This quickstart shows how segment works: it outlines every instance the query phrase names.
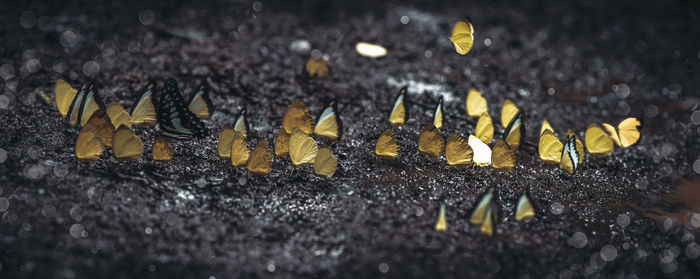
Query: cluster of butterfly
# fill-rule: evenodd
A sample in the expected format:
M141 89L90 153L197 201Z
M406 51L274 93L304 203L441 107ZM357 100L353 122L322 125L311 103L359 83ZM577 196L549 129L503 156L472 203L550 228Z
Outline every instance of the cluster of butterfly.
M434 112L433 122L426 125L419 134L418 149L420 153L438 157L445 153L446 164L450 166L463 166L473 164L479 166L492 166L495 170L508 172L514 169L516 162L515 152L523 143L525 138L524 113L511 101L506 99L501 110L501 126L505 128L502 138L493 145L493 151L489 146L494 136L494 126L488 113L486 100L476 89L470 89L466 101L466 112L471 117L478 117L474 135L469 136L468 141L456 134L449 135L446 144L439 130L443 124L442 98L440 98ZM559 164L562 169L573 175L583 161L584 153L583 145L574 132L570 128L563 143L557 138L550 124L544 119L541 129L538 150L540 159L547 163ZM631 117L622 121L616 128L606 123L602 124L607 133L596 124L591 124L585 132L585 144L590 154L598 156L608 156L613 150L613 143L626 148L637 142L641 135L640 131L642 124L637 118ZM380 159L395 159L399 153L399 147L391 127L381 133L375 145L375 153ZM402 126L407 120L406 97L406 86L400 90L389 117L390 124L394 127Z
M329 146L324 144L319 148L318 143L309 135L313 133L322 140L333 141L339 140L342 134L342 125L337 112L337 105L335 101L331 101L323 111L314 125L314 120L303 100L296 100L287 109L284 114L281 127L277 133L274 144L274 155L279 158L289 158L294 167L303 167L313 164L314 173L320 176L328 178L333 176L337 168L337 160ZM266 175L269 171L272 161L267 140L262 141L256 145L252 152L249 151L246 140L248 133L248 124L244 108L236 118L233 126L226 125L219 134L218 144L217 148L219 156L230 159L232 165L236 167L246 166L249 172L255 175Z

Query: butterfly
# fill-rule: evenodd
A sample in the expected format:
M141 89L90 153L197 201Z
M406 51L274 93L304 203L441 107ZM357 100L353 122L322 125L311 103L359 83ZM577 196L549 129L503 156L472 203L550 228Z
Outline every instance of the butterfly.
M584 151L584 147L582 142L580 140L571 129L567 129L567 134L566 132L567 137L573 137L575 140L575 146L574 144L575 149L578 153L579 154L578 161L579 164L583 162Z
M522 111L518 111L514 117L513 117L503 133L503 138L508 145L514 150L516 150L524 140L525 136L525 128L523 119L523 115Z
M445 231L447 228L446 216L445 211L446 211L445 207L446 207L444 203L442 204L441 204L439 213L438 218L435 224L435 231Z
M104 146L111 147L112 145L112 141L115 130L112 125L108 115L101 109L100 109L93 114L84 127L91 126Z
M243 137L247 137L249 129L249 125L247 119L247 109L243 108L238 114L235 121L233 126L233 130L240 132L245 136Z
M323 145L320 149L319 147L313 166L314 166L314 173L320 176L327 178L331 178L334 174L337 168L337 159L333 154L331 149L327 146Z
M120 126L114 134L112 142L112 149L115 157L120 160L125 161L131 161L139 159L142 153L143 149L143 145L141 139L133 133L131 129L124 126Z
M475 133L476 137L480 139L483 143L488 144L491 142L494 133L494 129L491 117L487 113L483 113L479 118L476 125L475 129Z
M495 214L493 214L493 208L491 204L493 197L494 188L490 188L477 205L470 218L470 223L474 225L481 225L481 231L485 234L491 236L493 232L493 221Z
M237 131L233 131L231 142L230 155L230 160L231 164L235 167L240 167L246 165L249 159L250 151L249 151L245 136L241 133Z
M55 94L53 95L42 89L37 89L39 88L35 89L36 94L39 95L44 103L52 107L56 108L57 106L55 98Z
M568 132L566 139L563 145L563 149L561 154L560 167L567 172L571 174L575 173L582 159L583 155L577 147L577 142L578 140L574 134L569 135Z
M375 147L375 154L379 157L385 159L395 159L398 155L399 151L399 147L396 140L395 136L390 127L382 132L377 141Z
M99 159L102 154L104 150L103 144L99 138L97 132L94 127L90 125L85 125L80 131L77 138L75 145L75 157L81 161L91 162Z
M543 120L542 125L541 123L540 135L542 135L546 129L554 133L554 130L550 124L547 120Z
M289 143L289 151L290 159L293 165L297 167L305 166L311 164L313 164L317 156L318 148L316 141L307 134L296 127L292 132L290 136Z
M84 126L88 121L93 114L94 113L99 110L104 110L104 104L97 91L94 85L91 84L88 88L88 90L80 107L78 117L80 126Z
M554 133L553 130L548 129L544 129L542 134L540 136L538 146L538 150L539 158L546 163L555 164L560 164L561 160L563 145Z
M487 113L487 102L485 98L475 89L471 88L468 93L467 98L465 103L467 114L471 117L479 117L485 113Z
M445 145L444 140L435 126L431 123L428 123L423 129L420 133L418 139L418 148L421 153L435 157L439 157L442 153Z
M469 52L473 45L474 39L474 29L470 21L467 18L460 20L453 27L451 35L449 39L453 44L457 53L461 55L465 55Z
M155 161L168 161L172 159L173 155L173 151L164 137L159 136L155 140L152 147L152 159Z
M443 97L441 96L439 100L435 110L434 115L433 125L438 129L440 129L443 125Z
M283 127L278 132L275 138L274 146L274 150L275 156L281 158L289 156L289 140L290 136Z
M517 204L515 216L515 220L518 221L529 219L535 216L535 213L532 205L527 197L526 193L524 191L523 193L519 199Z
M72 101L67 113L66 120L66 124L70 127L81 126L82 121L82 117L81 113L84 109L83 110L83 105L85 102L86 96L93 90L94 86L91 80L83 84L75 97ZM95 97L93 92L92 97L91 99Z
M585 133L585 146L589 153L598 156L606 156L610 155L614 148L613 141L609 135L599 126L595 124L590 124L587 129Z
M501 112L501 119L500 117L502 127L507 127L514 118L519 111L519 109L511 100L507 99L506 99L503 104Z
M180 139L190 139L194 136L202 138L208 136L208 131L203 122L198 119L196 115L187 108L181 95L176 81L172 78L167 78L165 85L161 92L161 96L159 102L158 117L157 117L160 128L164 135Z
M314 134L322 138L330 140L338 140L342 135L342 123L337 112L337 104L335 101L331 101L319 117L316 122L317 123L314 129Z
M305 103L301 100L296 100L288 107L284 114L282 124L283 127L290 136L294 128L298 128L303 132L307 134L311 134L313 130L314 126L314 121Z
M446 161L447 165L454 166L459 166L470 165L473 163L473 159L474 153L472 149L464 139L460 136L456 134L451 134L448 139L445 148L445 153Z
M509 172L513 170L515 166L516 161L514 152L506 142L502 140L498 140L494 145L491 158L492 166L495 170L500 171Z
M325 76L329 73L328 61L322 57L318 58L310 57L305 64L304 74L309 77L316 77L320 78Z
M356 52L362 56L372 58L379 58L387 55L387 50L383 46L375 44L372 44L364 42L358 42L355 46Z
M268 140L264 139L256 145L251 153L246 166L247 170L252 174L256 176L265 176L269 173L272 161L272 157L270 154Z
M197 90L190 100L188 108L191 112L195 114L197 118L202 119L209 119L213 105L209 97L210 89L206 82L207 81L203 81L197 88Z
M217 151L219 156L223 158L230 158L231 154L231 149L234 133L233 127L229 125L225 125L219 135L217 146Z
M406 103L407 87L400 88L400 90L396 99L393 107L389 117L390 124L395 127L402 126L406 121L408 117L408 112L406 108Z
M123 107L116 101L111 102L107 107L107 113L112 121L113 127L117 130L119 126L123 125L129 128L133 126L144 128L151 127L157 123L157 115L155 107L153 103L153 93L155 90L155 82L151 81L144 87L138 100L131 106L131 115L129 115Z
M77 90L72 87L69 83L62 79L57 79L54 90L54 99L56 103L56 106L61 116L65 118L67 115L70 107L77 94Z
M476 137L471 134L468 139L468 143L471 148L474 152L473 161L476 166L487 166L491 165L492 151L489 146Z
M640 130L643 128L642 122L636 118L632 117L629 117L620 122L617 127L617 131L611 124L605 123L602 124L605 129L610 134L610 138L614 141L617 146L620 146L625 148L635 144L639 140L641 136Z

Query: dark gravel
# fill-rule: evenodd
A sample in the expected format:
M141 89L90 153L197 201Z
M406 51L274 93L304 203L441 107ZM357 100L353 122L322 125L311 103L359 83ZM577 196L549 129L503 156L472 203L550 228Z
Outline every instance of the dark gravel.
M0 124L0 278L4 278L295 277L484 277L563 278L579 277L652 278L664 277L697 278L700 274L698 235L700 212L699 194L700 74L700 26L697 1L622 2L613 4L603 1L511 3L496 0L479 4L369 1L331 2L318 0L295 3L209 2L194 3L137 1L108 3L43 1L7 6L0 18ZM127 108L148 79L164 80L171 76L177 78L187 99L203 78L215 89L211 97L217 110L206 124L212 131L208 138L191 141L169 140L176 157L168 163L152 163L149 158L157 128L136 131L145 144L143 158L126 164L110 157L111 150L96 163L79 163L72 155L77 131L66 129L57 112L43 103L35 91L50 91L55 78L64 77L76 84L94 77L106 102L117 99ZM248 107L252 131L250 147L264 138L272 141L287 104L302 97L316 117L328 99L337 99L344 126L344 139L332 145L340 166L331 180L315 177L310 169L294 170L286 160L275 159L270 176L255 179L216 156L216 136L243 106ZM431 118L431 109L440 94L445 96L446 123L442 135L473 133L474 126L464 118L464 97L471 86L485 94L495 124L504 98L510 98L527 113L526 124L529 144L517 151L518 165L512 173L499 173L487 168L445 168L444 160L417 154L417 133ZM591 122L617 122L632 114L646 119L642 141L629 149L617 149L609 158L587 158L575 177L537 160L535 147L541 119L548 119L561 137L569 127L581 136ZM372 154L376 138L388 125L387 116L399 87L409 85L411 119L396 131L402 151L397 162L377 162ZM488 238L467 222L473 208L487 188L494 187L499 218L494 237ZM313 48L329 56L331 71L327 77L305 81L299 71L309 54L289 48L297 40L307 40ZM467 14L476 26L475 48L466 56L457 55L447 39L454 21ZM532 220L517 223L513 218L515 202L526 189L538 215ZM353 45L360 40L385 45L390 55L374 60L356 55ZM441 201L447 203L447 232L432 231ZM409 24L401 24L400 16L409 16Z

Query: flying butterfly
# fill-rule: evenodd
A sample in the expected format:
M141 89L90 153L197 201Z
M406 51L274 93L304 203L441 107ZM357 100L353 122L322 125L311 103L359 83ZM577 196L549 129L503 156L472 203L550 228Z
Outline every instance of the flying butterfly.
M393 107L389 116L389 120L391 125L395 127L402 126L406 121L408 117L408 112L406 107L406 103L407 87L400 88L400 90L396 99Z
M138 100L139 101L134 102L130 110L130 121L132 125L141 128L145 128L153 126L157 123L157 113L153 101L156 84L154 81L149 81L145 87L140 91L142 92Z
M246 165L249 159L250 151L249 151L245 136L241 133L237 131L233 131L233 135L231 141L230 156L230 160L231 164L235 167L241 167Z
M99 138L97 132L92 125L85 125L81 130L78 135L75 145L75 157L81 161L91 162L99 159L102 154L104 150L103 144Z
M310 57L305 64L304 70L304 74L309 77L316 77L320 78L326 76L329 71L328 62L325 58L321 57L318 58Z
M606 131L610 134L610 138L614 141L616 145L626 148L636 143L640 139L641 135L640 130L644 127L641 121L634 117L629 117L620 122L617 126L617 130L611 124L605 123L602 124Z
M474 30L473 26L469 20L465 18L458 21L453 27L451 35L449 39L453 44L457 53L461 55L465 55L469 52L473 45L474 39Z
M423 129L420 133L418 139L418 149L421 153L435 157L439 157L442 153L444 149L445 144L444 140L440 134L438 129L431 123L428 123Z
M217 145L217 151L219 156L223 158L231 158L231 151L232 143L234 135L234 131L233 127L229 125L225 125L219 135Z
M513 170L515 166L516 161L514 152L506 142L502 140L498 140L495 144L493 148L491 160L493 169L498 171L509 172Z
M342 123L339 116L337 112L337 104L335 101L331 101L318 118L316 122L317 123L314 129L314 134L322 138L333 141L341 138L342 134Z
M190 139L194 136L201 138L206 137L209 133L203 122L192 112L187 108L181 95L176 81L172 78L168 78L162 91L159 100L158 120L159 126L164 135L175 138L182 139Z
M316 141L307 134L299 129L295 128L290 136L289 143L289 151L290 159L293 165L297 167L307 166L305 165L313 164L317 156L318 148Z
M468 139L468 143L471 148L474 152L473 161L476 166L487 166L491 165L492 151L489 146L476 137L471 134Z
M440 129L443 125L443 101L443 97L441 96L436 107L434 114L433 125L438 129Z
M172 159L173 155L173 149L169 145L165 138L160 136L155 139L152 148L152 159L155 161L168 161Z
M307 134L311 134L313 130L314 126L314 121L306 105L302 100L298 99L291 104L287 109L284 114L282 124L283 128L291 135L294 128L298 128L303 132Z
M233 128L234 131L237 131L242 133L244 137L247 137L249 129L249 125L247 119L247 109L243 108L238 114L234 123Z
M554 133L554 130L550 124L547 120L543 120L542 125L541 123L540 135L541 135L547 130L552 131L550 132Z
M471 117L479 117L485 113L487 113L487 103L486 99L482 96L480 92L473 88L471 88L468 93L467 98L465 103L467 114Z
M566 139L563 145L563 149L561 155L560 168L571 174L575 173L579 165L579 158L583 156L576 150L576 140L575 135L571 136L567 135Z
M372 58L379 58L387 55L387 49L380 45L363 42L358 42L355 46L356 52L362 56Z
M84 100L87 93L93 85L91 81L84 82L74 99L73 98L68 110L65 121L67 126L72 127L77 126L80 122L80 111Z
M493 137L494 131L492 120L488 113L483 113L479 118L476 125L475 129L475 133L476 137L480 139L483 143L488 144L490 143Z
M279 158L283 158L289 156L289 144L290 134L286 132L285 128L281 128L278 132L275 138L274 146L274 150L275 156Z
M265 176L269 173L272 161L272 157L269 150L269 146L268 141L264 139L256 145L251 153L247 163L246 167L249 172L255 176Z
M589 153L596 156L607 156L611 154L614 148L613 141L607 133L599 126L595 124L590 124L587 129L585 133L585 146Z
M486 213L489 206L494 195L493 196L494 189L490 188L477 205L470 218L470 223L474 225L480 225L484 223L486 217Z
M61 116L65 118L67 115L70 107L78 91L72 87L69 83L62 79L57 79L54 90L54 99L56 103L56 106Z
M473 163L473 159L474 153L472 149L464 139L460 136L456 134L452 134L448 139L445 148L445 153L446 161L447 165L454 166L461 166L470 165Z
M532 205L527 197L526 193L524 191L523 193L519 199L517 204L515 216L515 220L518 221L529 219L535 216L535 213Z
M390 127L382 132L377 141L375 147L375 154L379 157L385 159L394 159L398 156L399 152L399 147L396 140L395 136Z
M111 147L112 145L112 141L115 130L112 125L108 115L103 111L105 110L100 109L93 114L84 127L91 126L103 144L104 146Z
M320 148L319 148L313 165L315 174L327 178L331 178L334 174L337 168L337 159L333 154L331 149L327 146L324 145Z
M523 119L523 115L522 111L518 111L514 117L510 121L503 134L503 138L505 141L513 150L517 150L524 140L525 136L525 128Z
M435 224L435 231L445 231L447 228L446 216L445 211L446 210L445 207L446 207L444 203L442 203L440 207L438 218Z
M538 149L539 158L546 163L555 164L560 164L561 160L563 145L561 142L553 132L553 130L545 129L539 138Z
M143 151L143 145L141 139L137 136L136 136L132 130L124 126L120 126L114 134L112 142L112 149L115 157L120 160L125 161L131 161L139 159Z
M206 83L206 81L202 81L202 82L197 88L197 90L190 100L188 107L189 110L196 115L197 118L202 119L209 119L213 106L213 105L209 97L210 91L210 87Z

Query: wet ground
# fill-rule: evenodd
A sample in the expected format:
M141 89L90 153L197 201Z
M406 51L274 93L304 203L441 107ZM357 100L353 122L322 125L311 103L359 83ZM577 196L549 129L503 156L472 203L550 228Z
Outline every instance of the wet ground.
M2 11L0 35L0 124L0 277L5 278L293 277L479 277L565 278L578 277L652 278L663 277L697 278L700 274L698 235L700 224L699 97L700 59L698 4L690 1L654 3L627 2L611 4L586 1L575 3L455 3L354 1L350 3L318 1L294 3L251 2L191 4L113 3L102 5L42 1ZM215 113L206 123L212 132L209 138L191 141L169 141L176 155L169 163L153 163L148 159L157 128L136 131L146 145L144 156L134 163L117 162L107 153L96 163L80 163L72 156L77 131L66 129L56 110L42 103L36 90L49 91L56 78L63 77L77 83L94 77L105 101L119 100L126 108L149 78L161 81L171 76L178 79L187 99L203 77L212 85ZM344 139L331 145L339 160L338 172L329 180L314 176L311 169L294 170L287 160L275 159L270 176L255 179L216 156L216 136L243 106L248 108L252 131L250 147L263 139L272 140L287 105L301 97L316 117L328 99L337 99L344 126ZM478 88L489 102L489 110L496 123L503 99L509 98L527 113L528 144L517 151L518 165L512 173L497 173L488 168L447 169L444 160L417 154L417 134L431 118L431 109L440 95L445 97L446 122L442 135L473 133L474 125L465 118L464 99L470 87ZM616 122L635 114L646 121L641 142L628 149L616 149L609 158L587 157L575 177L536 159L535 145L540 121L547 118L561 136L570 127L581 136L591 122ZM410 117L408 124L395 130L402 151L397 162L376 162L372 152L377 137L388 125L387 116L400 86L409 85ZM489 238L467 221L475 204L490 186L495 188L498 219L494 236ZM466 15L470 17L476 29L475 46L467 56L457 55L447 39L454 21ZM331 72L324 78L305 81L299 71L312 49L328 55ZM517 223L513 218L515 202L526 189L538 215L532 220ZM390 53L383 59L359 57L353 47L357 40L383 44ZM434 232L433 227L441 201L447 205L447 232Z

